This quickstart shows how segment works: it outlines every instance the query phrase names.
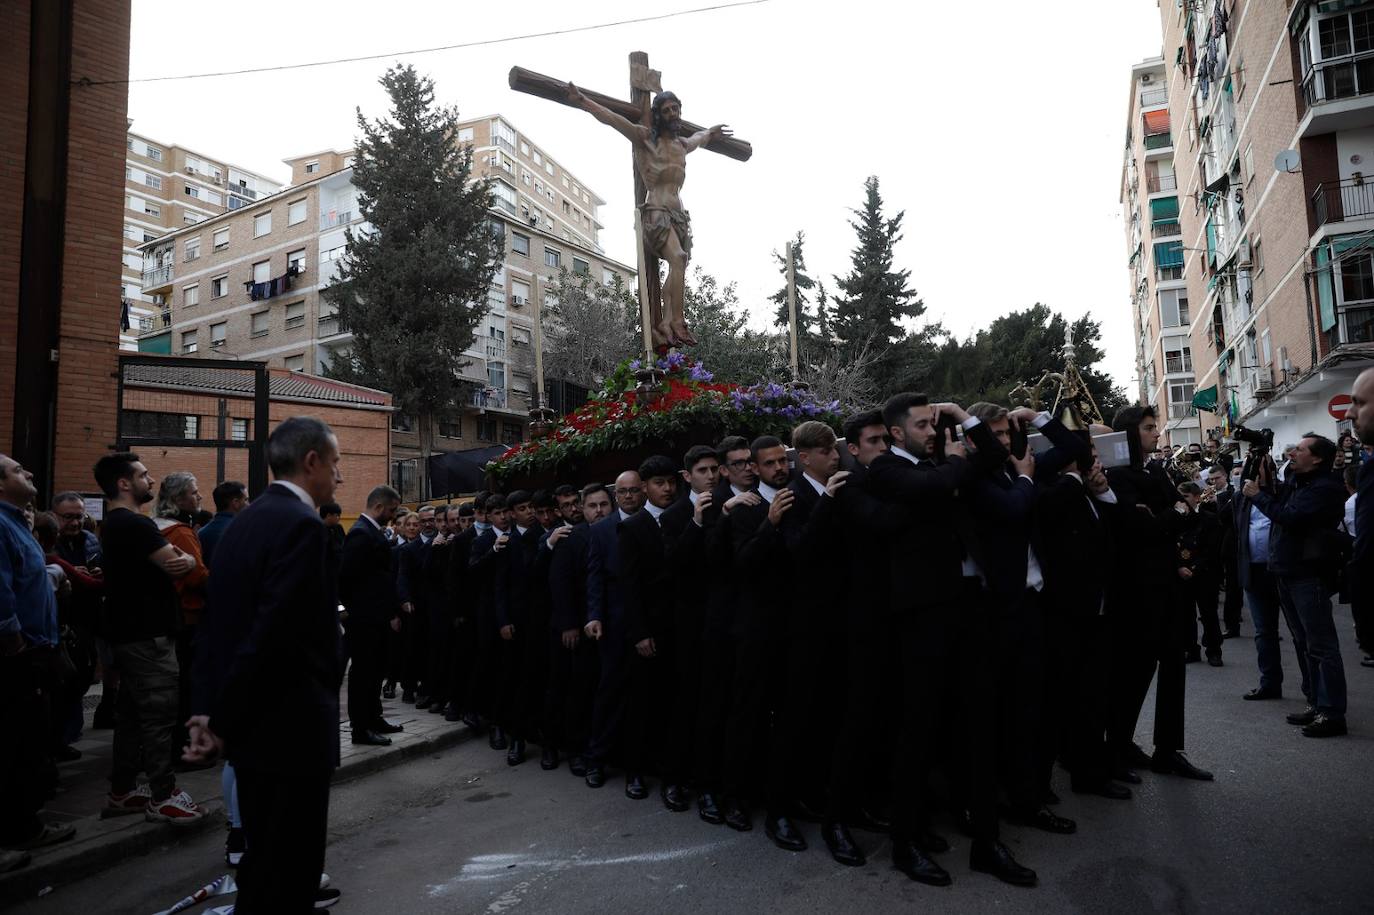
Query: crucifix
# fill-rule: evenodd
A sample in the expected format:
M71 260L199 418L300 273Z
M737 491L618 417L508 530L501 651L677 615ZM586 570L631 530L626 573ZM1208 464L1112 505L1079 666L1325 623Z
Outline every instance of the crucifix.
M685 178L685 156L701 147L744 162L753 154L751 144L733 137L724 124L706 129L681 119L681 103L673 93L662 91L660 72L649 69L647 53L637 52L630 54L631 98L628 102L518 67L510 69L509 84L512 89L585 110L632 142L641 312L645 341L647 365L652 365L655 348L695 344L696 340L686 325L683 308L685 274L692 243L689 216L678 195ZM667 281L660 281L659 260L668 263Z

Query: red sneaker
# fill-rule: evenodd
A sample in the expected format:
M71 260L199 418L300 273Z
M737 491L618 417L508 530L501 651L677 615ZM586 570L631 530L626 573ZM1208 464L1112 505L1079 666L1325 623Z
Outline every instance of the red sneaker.
M101 812L101 819L106 818L145 812L151 799L150 789L147 784L143 784L128 792L122 794L108 793L105 806Z
M184 790L176 792L161 802L148 801L146 812L146 819L155 822L167 822L176 825L185 825L199 821L205 814L203 809L193 801Z

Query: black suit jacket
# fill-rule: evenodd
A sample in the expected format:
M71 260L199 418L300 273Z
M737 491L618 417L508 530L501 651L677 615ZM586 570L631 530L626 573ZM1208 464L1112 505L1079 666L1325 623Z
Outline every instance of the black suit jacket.
M343 659L332 583L328 582L325 527L317 512L284 486L273 484L234 520L216 549L205 610L197 638L198 661L193 669L193 713L209 715L211 729L225 741L228 759L238 766L296 775L328 772L339 764L339 691L343 675Z
M732 629L737 636L773 629L791 599L790 576L791 569L785 541L779 527L767 520L770 504L765 500L755 506L739 505L728 515L737 586L734 619Z
M792 580L801 583L792 596L792 602L800 615L811 621L816 621L820 615L831 611L843 598L844 576L830 572L837 560L844 555L842 517L834 497L821 495L802 473L787 486L795 496L791 508L784 514L779 527L791 566Z
M1116 506L1094 500L1081 480L1065 474L1043 490L1036 505L1037 555L1045 582L1045 613L1081 620L1099 616L1103 609L1103 602L1114 567L1114 556L1109 519Z
M417 613L423 613L428 605L428 591L425 578L425 566L431 547L424 540L423 536L419 536L400 548L397 553L397 587L399 599L403 603L410 602Z
M891 539L887 553L891 603L895 611L904 612L952 603L960 598L964 546L956 526L957 491L969 478L973 468L967 460L954 456L941 465L924 459L917 465L896 454L889 452L878 456L870 465L869 476L871 491L879 500L905 507L912 513L912 521Z
M582 629L586 622L586 578L589 525L583 522L574 526L572 532L565 537L549 552L550 626L551 631L558 633L574 629Z
M669 631L672 580L664 531L646 507L620 524L617 532L619 545L621 578L627 642L632 646L645 638L662 637Z
M367 518L359 518L349 531L344 541L339 578L340 598L348 612L350 620L375 623L384 623L398 616L400 611L397 595L392 547L380 530Z

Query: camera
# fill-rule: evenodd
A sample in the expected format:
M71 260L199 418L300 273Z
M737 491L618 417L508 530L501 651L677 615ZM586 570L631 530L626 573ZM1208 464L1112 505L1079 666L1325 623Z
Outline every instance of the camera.
M1252 451L1256 451L1266 455L1272 448L1274 437L1273 430L1268 428L1257 430L1248 429L1242 426L1237 426L1231 436L1237 441L1244 442L1251 446Z

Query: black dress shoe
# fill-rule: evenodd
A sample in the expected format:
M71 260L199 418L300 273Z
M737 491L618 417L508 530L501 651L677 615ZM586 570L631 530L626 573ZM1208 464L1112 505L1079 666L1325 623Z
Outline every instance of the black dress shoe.
M970 866L972 870L989 874L1011 885L1026 887L1036 886L1037 877L1034 871L1019 864L1001 842L974 841L970 853Z
M1245 700L1252 701L1275 699L1282 699L1282 694L1281 689L1275 688L1266 689L1257 687L1249 691L1241 697Z
M354 731L352 735L352 744L357 745L380 746L389 746L393 743L390 738L384 736L368 730Z
M949 886L952 882L952 878L939 864L927 857L925 853L913 843L906 841L894 841L892 852L893 866L915 881L932 886Z
M560 759L557 749L547 745L543 747L541 754L540 767L546 771L551 771L555 769L559 766Z
M445 705L443 701L439 699L433 699L428 707L428 711L435 714L445 714Z
M732 799L727 801L724 817L725 825L738 831L749 831L753 829L752 819L747 809L737 801Z
M660 795L665 807L669 810L675 812L683 812L689 809L690 805L687 790L680 785L664 783L661 787Z
M572 756L569 761L569 772L575 777L583 778L587 775L588 769L584 760L581 756Z
M600 766L590 765L586 768L585 781L589 788L600 788L604 786L605 782L605 776L604 771Z
M455 723L464 720L464 714L456 707L451 703L444 708L444 717L445 721Z
M97 706L93 717L92 730L114 729L116 721L115 706L113 702L109 702L102 699Z
M501 728L493 726L490 731L489 738L489 746L495 750L502 750L507 748L507 739L505 733Z
M1077 794L1089 794L1115 800L1124 800L1132 798L1132 791L1123 785L1104 780L1091 782L1075 782L1071 784L1071 790Z
M1313 722L1301 728L1301 732L1305 737L1322 738L1348 735L1347 725L1344 718L1318 714Z
M822 823L825 819L824 810L823 806L814 804L805 800L798 800L795 804L795 811L797 818L809 823Z
M1208 654L1207 659L1208 665L1214 667L1223 667L1222 655L1218 654Z
M723 824L725 820L712 793L703 791L697 798L697 804L699 816L703 821L715 825Z
M391 723L383 719L379 719L373 726L371 730L377 733L382 734L398 733L404 730L402 725Z
M804 851L807 847L807 842L788 816L767 813L765 820L765 833L781 849L791 851Z
M950 847L949 842L942 836L930 830L926 830L917 834L912 843L925 854L939 854L949 851Z
M387 682L382 689L382 698L390 700L396 698L396 689L394 683Z
M887 833L891 830L891 821L882 814L867 808L860 808L857 816L849 821L847 825L867 831Z
M1181 751L1170 751L1165 753L1157 752L1151 764L1151 770L1160 774L1170 774L1194 780L1211 781L1215 778L1211 772L1201 769L1192 764Z
M413 690L405 689L402 693L401 701L410 704L414 704L416 697Z
M1061 803L1061 799L1059 795L1052 790L1047 789L1044 795L1043 802L1047 805L1055 806Z
M1059 816L1044 806L1034 811L1028 812L1019 812L1013 811L1009 818L1012 822L1038 829L1046 832L1058 834L1071 834L1076 832L1076 822L1071 819Z
M1113 781L1131 785L1138 785L1142 784L1142 778L1134 771L1124 767L1116 767L1110 776Z
M956 813L955 819L957 827L961 833L968 837L973 838L977 832L971 812L968 808L960 808Z
M1135 768L1148 767L1152 761L1152 756L1144 751L1138 744L1131 741L1121 754L1120 764L1128 768Z
M640 776L636 774L627 774L626 779L625 794L627 798L634 800L641 800L647 798L648 794L648 790Z
M866 857L843 823L828 820L822 824L822 836L833 859L841 865L853 867L864 866L867 862Z
M1200 650L1188 650L1185 655L1185 663L1197 663L1201 661L1202 656Z
M461 718L462 722L475 732L480 733L483 729L483 725L481 719L476 713L470 711L463 713Z
M1302 712L1287 714L1286 719L1289 724L1297 726L1305 726L1311 724L1315 719L1317 715L1316 709L1309 705Z
M507 752L506 761L508 766L516 766L522 764L526 759L526 740L518 738L511 738L509 742L509 748Z
M415 704L418 709L426 709L432 701L432 697L422 693L416 692Z

